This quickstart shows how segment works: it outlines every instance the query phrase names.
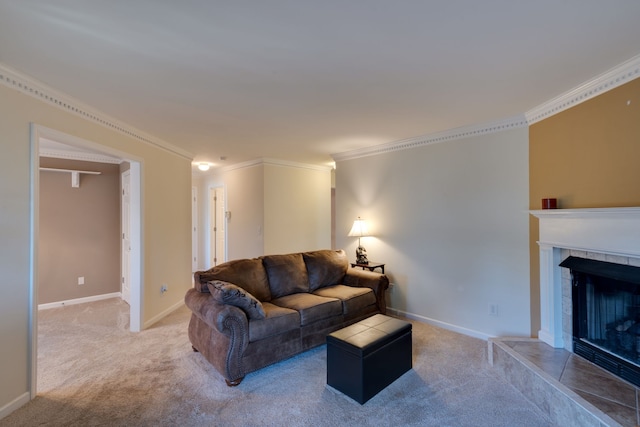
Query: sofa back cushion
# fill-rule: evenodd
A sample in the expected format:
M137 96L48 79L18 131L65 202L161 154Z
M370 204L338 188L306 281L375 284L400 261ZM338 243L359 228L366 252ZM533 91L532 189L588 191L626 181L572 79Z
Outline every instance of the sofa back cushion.
M284 296L302 292L309 292L309 285L307 272L303 258L302 253L293 253L295 254L277 255L268 255L261 258L267 274L269 286L272 298L278 298Z
M320 250L303 253L303 258L305 262L309 280L309 287L311 292L323 287L340 284L348 269L348 260L344 250Z
M230 261L216 266L209 270L195 273L195 286L197 291L204 292L208 292L207 282L218 280L228 282L238 286L246 290L260 301L271 301L271 295L269 287L269 282L261 258L255 258L253 259L242 259Z

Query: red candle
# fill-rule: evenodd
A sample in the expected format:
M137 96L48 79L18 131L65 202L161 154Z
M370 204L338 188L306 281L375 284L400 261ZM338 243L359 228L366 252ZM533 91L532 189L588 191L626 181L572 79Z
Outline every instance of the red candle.
M557 207L557 199L555 198L543 198L542 201L542 209L556 209Z

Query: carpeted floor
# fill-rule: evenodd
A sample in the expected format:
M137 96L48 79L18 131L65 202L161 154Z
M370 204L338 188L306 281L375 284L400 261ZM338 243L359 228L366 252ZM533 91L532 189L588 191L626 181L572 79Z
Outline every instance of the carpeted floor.
M472 426L550 426L549 420L514 388L499 377L487 363L487 342L413 321L413 369L362 406L326 385L326 346L322 346L247 376L239 387L228 388L219 374L197 353L193 353L186 333L190 311L183 307L149 329L137 334L128 331L128 305L117 299L39 311L38 372L38 397L0 421L1 426Z

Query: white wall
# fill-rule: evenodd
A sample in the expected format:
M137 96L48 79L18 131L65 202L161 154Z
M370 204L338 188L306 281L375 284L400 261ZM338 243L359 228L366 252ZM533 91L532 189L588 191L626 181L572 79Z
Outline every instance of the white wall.
M476 336L530 335L528 228L528 131L526 127L497 133L468 138L383 154L338 162L336 169L336 193L337 213L336 237L338 246L346 249L353 259L358 239L346 237L352 223L358 215L368 220L375 236L361 239L370 260L385 262L388 275L395 284L388 303L392 308L420 319ZM488 316L489 303L498 303L498 316Z

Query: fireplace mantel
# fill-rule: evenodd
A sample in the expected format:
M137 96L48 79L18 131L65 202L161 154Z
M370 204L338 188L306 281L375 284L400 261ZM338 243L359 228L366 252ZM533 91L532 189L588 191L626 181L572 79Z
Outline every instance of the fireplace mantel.
M539 221L540 274L541 328L539 332L539 339L556 348L564 348L562 329L562 288L560 260L562 249L578 250L607 255L640 258L640 207L626 207L621 208L555 209L530 211Z

